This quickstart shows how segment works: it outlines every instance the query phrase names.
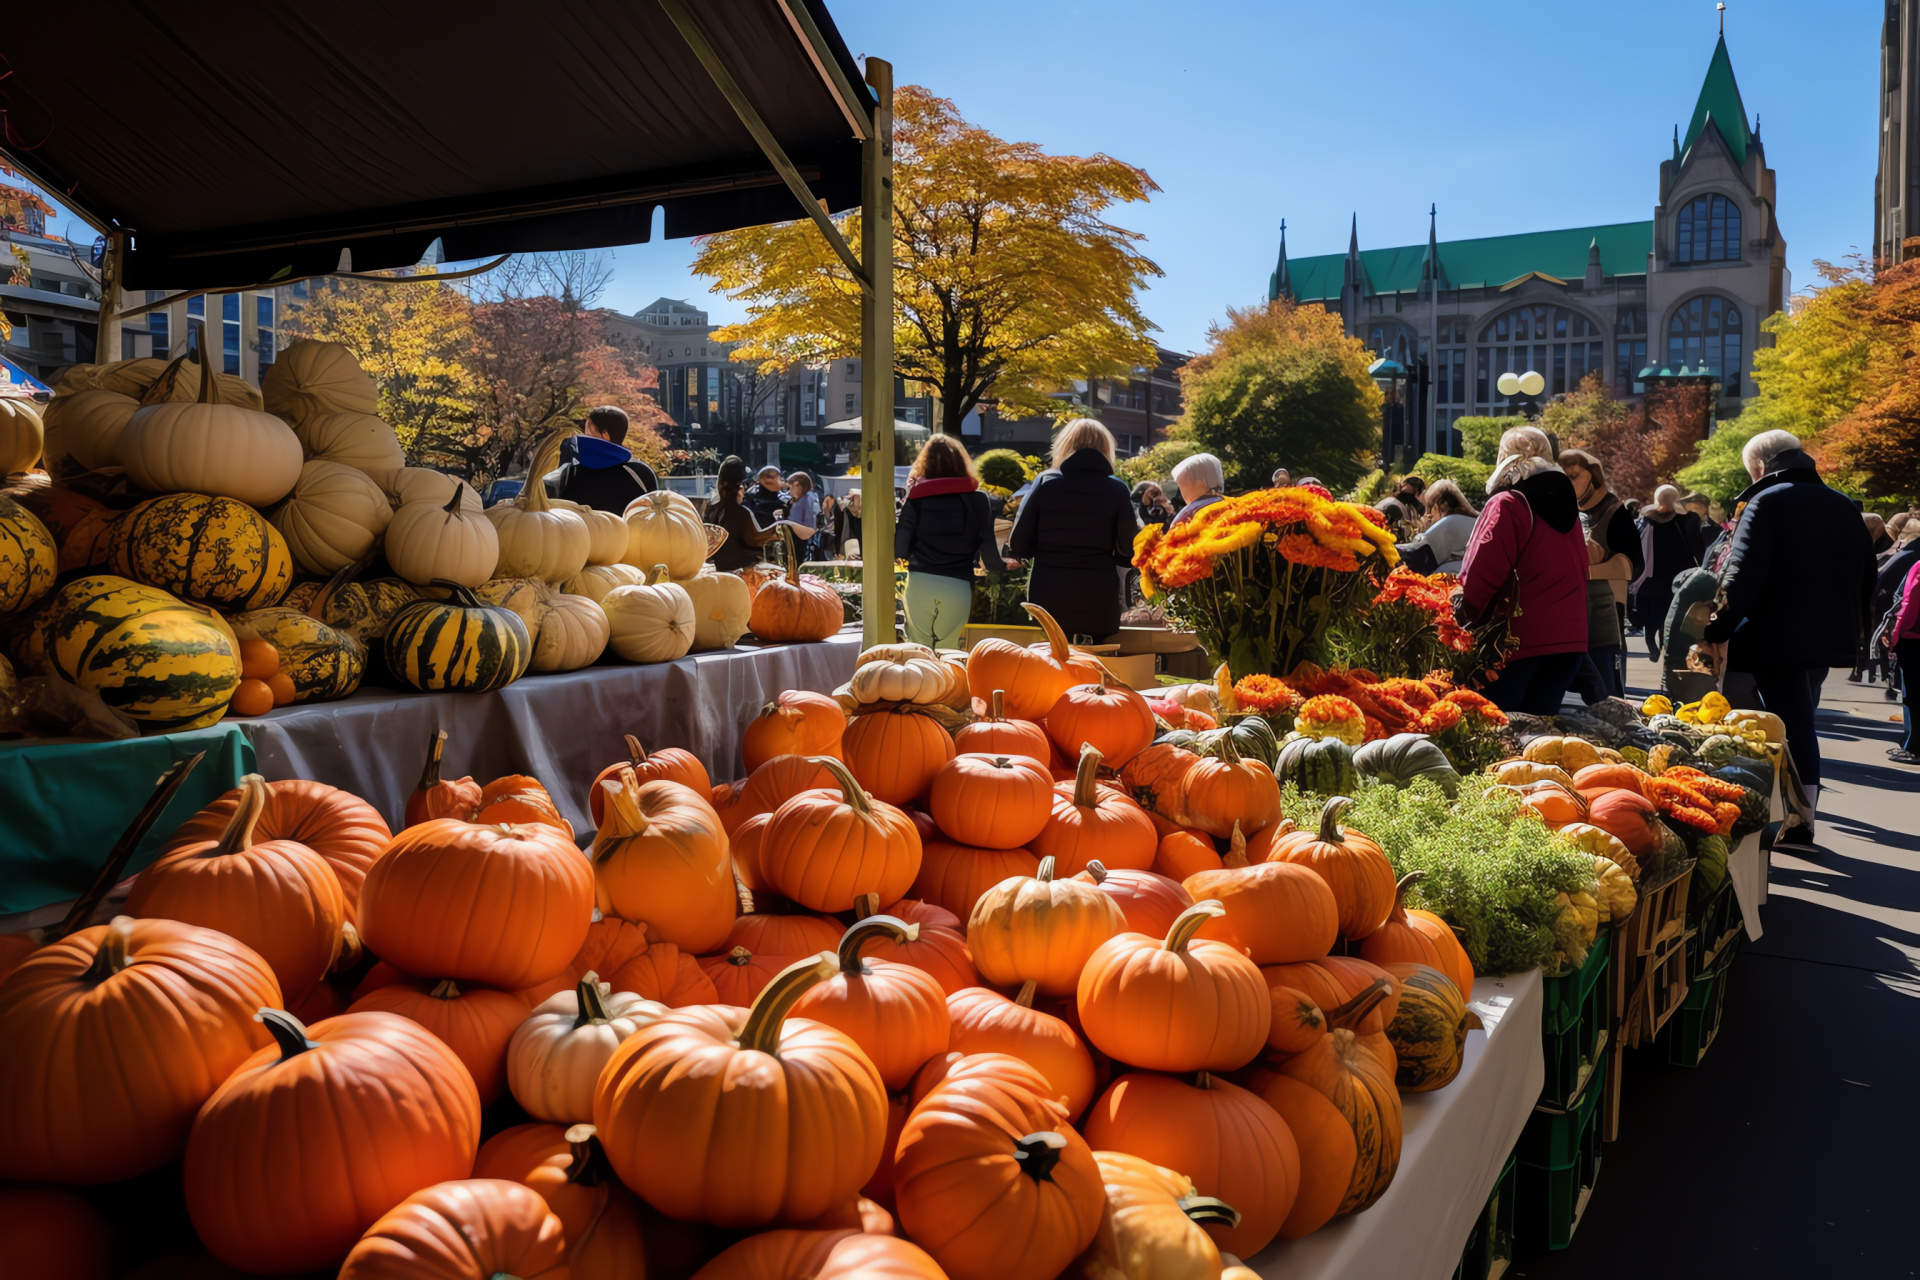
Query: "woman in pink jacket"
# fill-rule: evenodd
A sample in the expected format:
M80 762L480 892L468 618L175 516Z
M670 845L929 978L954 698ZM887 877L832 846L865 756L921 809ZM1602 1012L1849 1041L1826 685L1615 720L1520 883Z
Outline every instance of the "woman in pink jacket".
M1503 710L1543 716L1557 714L1587 647L1587 553L1574 486L1554 460L1550 439L1536 427L1516 427L1502 436L1485 503L1464 556L1458 611L1466 622L1483 617L1517 574L1512 633L1520 648L1483 692Z
M1904 737L1900 747L1888 754L1891 761L1909 765L1920 764L1920 702L1920 562L1916 562L1907 572L1894 620L1885 635L1884 643L1898 665L1903 709Z

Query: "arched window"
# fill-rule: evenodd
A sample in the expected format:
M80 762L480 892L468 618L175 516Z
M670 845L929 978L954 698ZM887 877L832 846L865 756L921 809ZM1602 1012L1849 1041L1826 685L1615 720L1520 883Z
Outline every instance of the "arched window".
M1705 365L1722 376L1724 397L1740 397L1744 371L1743 325L1740 307L1736 302L1714 295L1692 298L1674 311L1668 325L1667 367L1677 369L1683 365L1694 367Z
M1371 324L1368 333L1368 347L1379 357L1392 358L1404 366L1411 368L1417 348L1417 336L1411 331L1393 320Z
M1485 407L1507 404L1495 386L1501 373L1537 371L1546 379L1547 395L1560 395L1577 387L1586 374L1605 370L1605 356L1602 330L1579 313L1560 307L1533 304L1499 315L1480 330L1476 361L1475 404Z
M1699 196L1681 208L1678 220L1674 260L1679 263L1737 261L1741 258L1741 216L1737 204L1724 195Z

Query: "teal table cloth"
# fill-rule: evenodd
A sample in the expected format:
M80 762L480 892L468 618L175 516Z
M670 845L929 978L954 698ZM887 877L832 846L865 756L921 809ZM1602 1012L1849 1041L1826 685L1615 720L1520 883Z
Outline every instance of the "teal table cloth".
M249 739L235 725L225 724L208 729L113 742L0 742L0 916L23 912L74 899L91 884L101 863L170 765L200 751L207 753L136 850L124 873L130 876L153 860L161 844L183 821L255 769L255 754Z

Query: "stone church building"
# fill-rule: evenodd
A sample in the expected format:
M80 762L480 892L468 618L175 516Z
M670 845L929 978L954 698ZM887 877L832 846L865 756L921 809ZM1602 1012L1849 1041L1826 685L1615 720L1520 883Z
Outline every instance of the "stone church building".
M1783 307L1789 290L1783 236L1775 217L1775 172L1767 166L1757 120L1750 126L1723 36L1715 48L1686 133L1675 132L1671 157L1659 164L1658 197L1652 220L1441 242L1433 215L1426 244L1362 250L1356 220L1346 253L1288 259L1284 232L1268 295L1322 305L1344 317L1348 332L1407 370L1401 409L1388 409L1388 453L1459 452L1455 418L1517 411L1496 386L1502 373L1536 371L1545 379L1544 398L1571 390L1590 372L1600 371L1622 398L1641 394L1651 380L1717 382L1716 417L1731 417L1754 389L1750 374L1753 349L1767 341L1760 322Z

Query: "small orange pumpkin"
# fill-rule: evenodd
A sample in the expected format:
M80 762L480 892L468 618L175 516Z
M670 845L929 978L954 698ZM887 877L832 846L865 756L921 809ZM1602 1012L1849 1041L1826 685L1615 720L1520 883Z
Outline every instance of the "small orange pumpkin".
M1152 871L1124 870L1109 871L1100 859L1093 859L1076 878L1089 880L1116 902L1125 917L1129 931L1151 937L1163 937L1178 916L1194 903L1192 897L1178 881Z
M955 756L953 740L933 717L910 706L899 706L855 716L842 737L842 755L853 776L875 797L893 805L909 805L924 796L938 771Z
M1053 801L1053 780L1045 765L1027 757L958 754L938 768L928 788L928 808L939 830L956 840L975 847L1011 849L1026 846L1048 825Z
M1049 1097L1065 1106L1070 1118L1079 1116L1095 1096L1096 1074L1093 1059L1082 1039L1066 1021L1033 1007L1034 984L1028 982L1012 1000L986 987L974 987L950 994L947 999L950 1020L949 1053L966 1056L1004 1054L1017 1058L1039 1072L1049 1083ZM922 1071L930 1071L943 1057L937 1054Z
M1053 857L1061 875L1078 875L1096 858L1113 870L1144 870L1153 864L1159 841L1147 814L1118 788L1100 785L1097 774L1104 758L1097 748L1089 744L1081 753L1074 782L1054 784L1050 819L1028 845L1038 857Z
M1438 969L1464 993L1471 995L1474 976L1471 960L1451 928L1439 916L1424 910L1408 910L1405 905L1406 892L1426 874L1421 871L1412 871L1397 883L1393 908L1386 922L1362 943L1360 954L1368 962L1382 966L1394 963L1424 964Z
M1005 986L1035 981L1041 995L1068 996L1076 990L1083 964L1102 943L1125 930L1125 918L1115 901L1088 882L1055 879L1053 859L1042 859L1034 877L1005 880L979 897L968 920L967 941L977 969L987 981Z
M420 1024L453 1050L472 1077L483 1108L498 1099L507 1087L507 1046L528 1013L528 1006L518 995L473 984L463 988L452 980L435 981L412 979L377 989L355 1001L348 1009L349 1013L380 1012L394 1013Z
M1339 819L1352 800L1337 795L1324 803L1317 832L1298 831L1276 841L1268 860L1305 866L1321 877L1332 891L1339 909L1340 935L1353 940L1364 939L1384 923L1392 909L1395 896L1395 879L1392 866L1379 846L1361 834L1339 826Z
M1000 850L980 849L944 840L932 840L924 845L921 867L910 890L916 897L941 906L963 922L968 920L980 896L1008 878L1034 876L1040 860L1025 848Z
M1228 836L1236 825L1255 832L1281 820L1280 789L1269 767L1260 761L1240 757L1230 732L1218 738L1219 755L1199 758L1188 770L1184 779L1184 805L1174 820L1220 838Z
M443 754L448 735L444 730L435 730L430 737L428 751L421 778L407 801L403 818L403 827L412 827L433 819L445 817L470 822L479 811L483 788L471 776L448 781L441 776Z
M988 716L960 728L953 734L957 752L1025 756L1045 764L1051 759L1051 744L1046 732L1041 725L1030 720L1011 719L1005 714L1005 690L994 689L988 699Z
M811 910L833 912L850 911L861 896L872 891L888 902L906 895L919 872L923 855L920 837L912 821L896 806L868 795L847 765L830 757L814 757L834 779L835 787L803 792L786 801L774 813L761 839L757 872L774 891Z
M629 756L602 769L589 789L589 811L596 828L604 821L604 795L599 784L609 781L618 781L623 770L631 769L639 782L662 780L678 782L707 797L711 792L713 785L706 769L698 758L683 748L665 748L649 754L636 736L630 734L623 737Z
M1267 1041L1271 1018L1271 998L1258 966L1229 944L1195 939L1201 925L1226 913L1218 901L1209 900L1190 906L1176 918L1162 940L1134 932L1120 934L1097 947L1082 969L1076 997L1082 1029L1093 1045L1114 1059L1149 1070L1175 1072L1236 1070L1251 1061Z
M1182 884L1195 901L1216 899L1226 908L1224 916L1205 922L1199 936L1226 942L1246 950L1257 965L1286 964L1326 955L1338 936L1339 906L1328 884L1308 867L1270 861L1248 866L1245 861L1245 842L1236 823L1228 856L1221 870L1196 872Z
M599 784L606 798L605 820L593 839L592 864L598 906L603 913L647 924L650 938L668 942L694 953L707 953L721 945L733 923L737 908L727 837L717 814L701 794L669 780L640 783L631 769L625 769L618 780Z
M819 1021L842 1030L867 1054L889 1090L904 1089L924 1062L948 1049L950 1021L944 990L933 976L907 964L861 956L864 947L883 940L899 943L917 940L921 927L890 916L869 916L848 928L837 949L838 973L809 989L794 1006L794 1015Z
M763 706L758 715L748 723L742 734L742 755L745 769L750 773L768 761L782 755L839 757L847 718L838 701L827 695L805 690L787 690Z
M1046 714L1047 735L1068 759L1074 759L1089 745L1118 768L1152 743L1155 731L1154 717L1143 695L1122 685L1109 684L1104 674L1093 683L1069 686Z
M994 636L980 641L969 651L967 665L968 686L973 698L985 700L1000 690L1005 714L1019 719L1037 721L1045 717L1069 686L1099 679L1105 670L1096 660L1074 653L1063 630L1046 610L1028 601L1022 606L1044 631L1046 647L1027 647Z

